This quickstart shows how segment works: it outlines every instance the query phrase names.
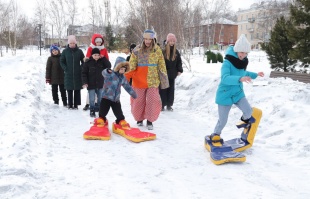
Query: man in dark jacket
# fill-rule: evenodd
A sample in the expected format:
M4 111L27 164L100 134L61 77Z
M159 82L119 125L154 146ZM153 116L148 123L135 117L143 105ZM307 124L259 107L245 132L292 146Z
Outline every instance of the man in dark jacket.
M95 107L95 95L97 95L97 104L100 105L101 100L102 96L103 87L104 79L102 75L102 71L107 68L111 68L111 64L107 58L105 57L100 58L100 50L97 48L93 48L91 52L91 56L89 60L84 63L82 72L82 76L83 88L87 88L89 94L90 112L90 116L92 117L96 117L95 112L96 108L97 109L99 110L99 106Z
M68 109L78 109L78 105L81 105L81 94L80 92L82 88L82 67L84 55L83 51L77 47L76 40L74 35L69 35L68 38L68 45L66 49L64 49L60 58L60 63L65 73L64 85L66 90L67 90L68 96Z

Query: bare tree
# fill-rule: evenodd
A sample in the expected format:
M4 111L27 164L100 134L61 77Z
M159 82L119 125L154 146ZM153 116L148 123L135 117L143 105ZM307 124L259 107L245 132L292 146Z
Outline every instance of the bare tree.
M11 9L12 11L10 15L9 16L10 20L10 24L9 24L11 28L13 34L12 37L10 35L11 31L9 31L9 38L10 48L13 56L17 55L16 54L16 48L17 40L16 35L17 31L18 15L18 8L16 0L12 0L10 3L11 5Z
M50 5L49 15L51 22L56 29L58 38L58 42L61 43L61 38L65 35L64 33L67 25L66 22L65 12L64 10L65 8L62 0L51 0L49 5Z
M38 29L39 31L38 24L41 24L41 31L43 38L44 39L47 34L48 30L47 14L49 13L47 2L47 0L36 0L36 6L35 10L36 10L35 14L34 23L36 27L37 33L36 37L38 38L36 39L34 39L39 41L39 34ZM30 41L30 44L33 44L33 41ZM53 24L51 22L51 24L53 28Z
M90 17L91 22L92 26L92 32L93 34L98 31L96 27L100 18L100 16L98 14L98 9L97 5L99 5L98 1L96 0L89 0Z
M77 2L77 0L65 0L65 4L67 9L67 14L69 17L69 24L73 25L75 24L75 20L78 13Z
M5 34L9 32L9 17L6 16L8 16L10 12L10 8L9 4L5 4L0 2L0 16L2 20L0 20L0 48L1 58L3 55L2 48L5 44L8 49L8 45L10 45L6 42L7 40L7 34Z

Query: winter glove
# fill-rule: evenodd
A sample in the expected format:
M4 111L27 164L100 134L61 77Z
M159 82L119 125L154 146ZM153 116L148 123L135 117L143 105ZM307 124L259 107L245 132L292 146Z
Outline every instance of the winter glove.
M132 94L132 98L136 99L137 98L137 94L135 92Z
M51 80L50 79L46 79L46 84L51 84Z

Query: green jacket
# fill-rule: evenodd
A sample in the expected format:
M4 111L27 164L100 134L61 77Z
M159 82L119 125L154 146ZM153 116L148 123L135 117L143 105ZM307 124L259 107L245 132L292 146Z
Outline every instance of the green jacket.
M60 58L60 63L62 68L63 68L65 76L64 79L64 86L66 90L78 90L82 89L82 68L84 55L83 51L76 46L75 48L69 48L69 46L67 46L63 51Z

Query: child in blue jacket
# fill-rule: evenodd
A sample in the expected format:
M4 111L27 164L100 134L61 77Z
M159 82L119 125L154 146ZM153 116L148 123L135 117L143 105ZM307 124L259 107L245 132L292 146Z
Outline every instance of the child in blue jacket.
M108 113L111 107L114 114L116 118L116 124L120 124L121 120L122 122L123 120L122 125L127 124L127 123L123 114L120 101L121 87L121 86L135 99L137 96L135 92L130 85L124 75L124 73L128 71L129 69L129 62L126 62L124 58L124 61L119 62L118 64L116 63L113 72L111 69L107 69L103 70L102 74L104 78L104 82L101 103L100 101L99 117L104 119L104 121L107 125L107 121L106 116Z
M216 141L221 139L220 137L221 133L227 122L229 113L232 106L234 104L241 110L243 114L241 118L242 122L248 123L252 115L252 108L246 98L243 88L243 82L250 83L251 79L255 79L259 76L263 77L265 73L261 72L255 73L246 70L248 63L247 56L251 49L251 45L243 33L236 42L235 46L231 46L227 49L225 59L222 66L221 71L221 80L216 93L216 102L218 105L218 112L219 118L213 133L210 137L212 141Z

